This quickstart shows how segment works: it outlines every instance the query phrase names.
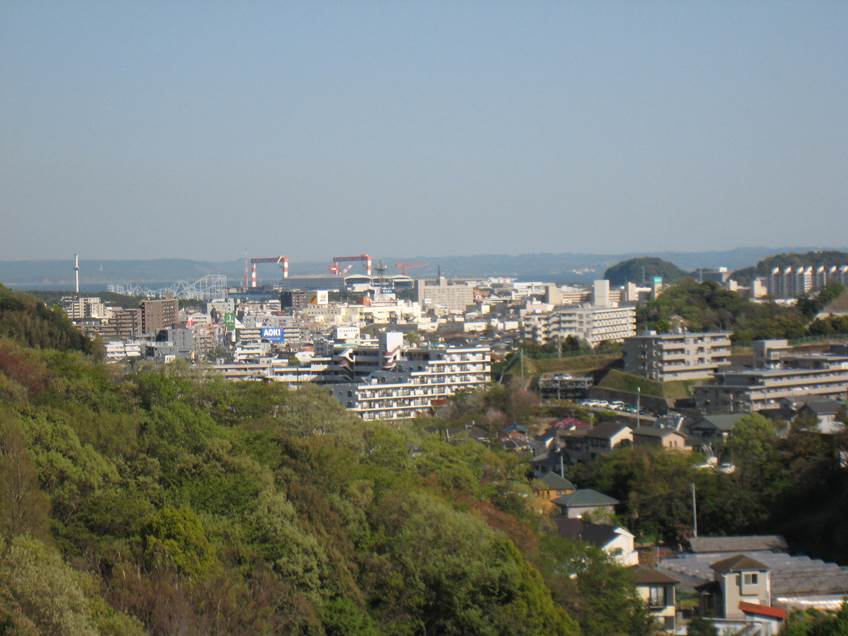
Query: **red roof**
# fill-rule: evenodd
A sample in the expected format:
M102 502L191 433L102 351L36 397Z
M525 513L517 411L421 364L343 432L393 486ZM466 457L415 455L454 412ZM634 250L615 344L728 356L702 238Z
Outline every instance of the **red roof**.
M740 602L739 607L744 613L764 616L781 620L786 620L787 616L786 610L780 608L744 602Z

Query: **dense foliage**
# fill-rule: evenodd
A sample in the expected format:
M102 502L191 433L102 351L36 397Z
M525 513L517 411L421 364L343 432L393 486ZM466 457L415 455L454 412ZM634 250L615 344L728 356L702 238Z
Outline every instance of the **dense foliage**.
M675 543L688 536L692 527L691 484L696 485L699 531L706 535L761 533L782 533L796 550L848 564L848 519L844 514L848 501L848 473L838 464L839 453L848 451L848 435L825 436L809 433L801 423L782 437L774 423L760 415L750 415L738 421L728 444L716 448L721 458L734 464L736 470L730 474L698 467L703 461L703 456L634 447L618 450L589 464L580 464L572 469L572 477L578 483L596 488L617 498L624 504L620 512L622 523L641 537Z
M601 553L550 535L545 520L529 510L526 463L461 436L450 441L415 424L365 423L349 415L318 386L291 391L280 385L231 383L193 376L189 369L173 365L167 372L143 370L126 377L78 352L30 349L5 340L0 347L0 631L29 634L174 634L292 633L313 634L556 634L649 633L651 629L626 573ZM491 408L506 407L518 397L494 393L486 399Z
M61 310L57 308L51 308L27 294L17 293L0 284L0 338L10 338L30 347L93 352L93 343L76 329Z
M781 633L785 636L848 636L848 604L844 604L839 612L834 613L818 611L814 609L790 614L785 626Z
M664 283L672 283L691 275L671 262L655 257L641 257L623 261L607 269L603 277L609 280L611 285L620 286L631 282L639 284L650 284L655 277L661 277Z
M799 338L807 335L806 320L803 314L797 309L770 303L754 303L734 292L727 290L713 282L698 283L689 278L664 290L660 296L638 309L637 319L640 329L650 328L661 332L668 331L676 321L691 331L716 330L734 330L734 340L744 342L766 338Z

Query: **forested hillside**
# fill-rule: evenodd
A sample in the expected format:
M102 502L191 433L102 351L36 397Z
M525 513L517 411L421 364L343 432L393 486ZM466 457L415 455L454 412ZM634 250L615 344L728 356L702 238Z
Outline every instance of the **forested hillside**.
M661 277L665 283L673 283L690 275L671 262L655 257L643 257L626 260L616 264L606 270L603 277L609 280L611 285L616 286L624 285L629 282L640 284L650 284L654 277Z
M79 332L60 309L49 308L42 302L26 294L12 291L0 284L0 338L10 338L31 347L91 352L93 347L91 341Z
M78 352L30 349L6 340L0 346L0 631L29 634L279 634L569 634L648 633L648 626L626 573L598 551L559 539L539 516L528 511L526 463L469 440L448 441L413 424L367 424L349 415L324 391L314 386L290 393L284 386L205 380L180 367L123 376Z
M715 330L732 330L734 341L749 342L756 339L773 338L798 339L806 336L831 335L845 333L848 328L848 322L841 318L815 320L815 315L830 300L842 293L842 286L836 285L827 288L817 297L801 297L796 306L790 307L770 302L756 303L713 282L699 283L689 278L665 289L659 297L638 308L637 321L639 330L652 329L662 332L669 331L677 322L690 331Z

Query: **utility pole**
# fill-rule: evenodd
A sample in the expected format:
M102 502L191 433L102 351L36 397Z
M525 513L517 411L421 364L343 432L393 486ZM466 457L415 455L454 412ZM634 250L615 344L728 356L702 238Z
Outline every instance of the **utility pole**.
M560 449L560 474L563 479L564 477L564 459L562 451Z
M698 535L697 514L696 489L694 482L691 483L692 504L693 526L693 534L696 539Z
M636 417L637 421L636 426L638 430L640 428L641 420L641 387L637 385L637 410Z
M521 347L520 349L519 347L520 369L521 376L523 379L525 374L524 369L524 360L523 347Z

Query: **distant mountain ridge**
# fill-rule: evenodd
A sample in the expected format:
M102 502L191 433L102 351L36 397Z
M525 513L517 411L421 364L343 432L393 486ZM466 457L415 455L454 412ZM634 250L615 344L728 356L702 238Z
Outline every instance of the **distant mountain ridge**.
M786 248L743 247L722 251L686 252L637 252L620 254L546 253L511 255L488 254L446 257L373 255L375 264L380 260L392 267L396 261L423 262L428 266L410 271L415 277L433 277L439 268L445 276L508 276L565 283L586 282L601 277L608 268L622 261L644 257L656 257L672 263L683 270L692 271L700 267L711 268L723 266L733 270L749 267L767 257L782 253L811 251L810 247ZM167 283L179 280L193 280L208 274L225 274L233 285L238 285L243 277L244 268L242 259L215 261L179 259L124 260L87 259L81 257L81 279L84 290L104 289L107 284L132 282L140 284ZM61 260L0 260L0 282L18 288L47 289L71 289L74 278L71 257ZM293 259L290 264L290 275L328 274L329 259L301 261ZM262 265L259 276L266 280L280 276L274 265ZM357 264L352 271L360 271Z

